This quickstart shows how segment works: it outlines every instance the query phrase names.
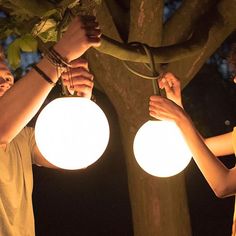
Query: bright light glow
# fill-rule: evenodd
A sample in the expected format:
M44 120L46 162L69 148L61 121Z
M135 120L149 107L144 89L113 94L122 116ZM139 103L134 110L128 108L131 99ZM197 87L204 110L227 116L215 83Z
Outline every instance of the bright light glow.
M85 168L99 159L105 150L108 144L110 131L109 130L109 125L106 116L97 104L86 98L72 97L56 98L44 108L38 117L35 128L35 135L37 146L44 157L51 163L63 169L78 169Z
M182 171L189 163L191 159L191 153L178 127L173 122L165 121L148 121L139 129L135 137L133 146L134 152L135 157L140 167L148 173L155 176L162 177L167 177L175 175Z

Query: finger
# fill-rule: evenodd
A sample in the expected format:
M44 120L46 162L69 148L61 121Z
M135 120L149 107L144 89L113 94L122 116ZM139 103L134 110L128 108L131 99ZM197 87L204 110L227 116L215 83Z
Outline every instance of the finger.
M98 37L92 38L94 37L88 37L88 43L90 47L99 47L101 44L101 39Z
M167 80L174 81L178 81L178 80L174 74L170 72L166 72L164 75L164 76Z
M155 111L158 110L156 106L154 105L156 104L149 104L149 111L157 112Z
M88 78L79 77L75 77L77 78L73 78L72 82L69 80L63 80L63 84L70 87L72 89L74 89L72 88L76 86L79 85L77 86L85 85L85 86L93 88L94 84L91 80L86 79Z
M158 113L154 110L149 108L149 115L157 119L159 118Z
M87 70L88 70L88 63L86 59L80 58L78 58L74 60L70 63L71 68L74 68L81 67Z
M86 79L88 78L80 77L76 77L78 78L74 78L73 81L73 85L75 86L80 85L84 85L92 88L94 85L93 81Z
M93 81L94 76L85 69L81 67L77 67L79 68L74 68L72 69L68 72L63 72L61 76L63 80L70 80L72 79L73 81L81 78L84 78L88 80Z
M96 21L86 21L88 22L84 22L82 28L84 27L87 28L94 28L98 29L99 27L99 23Z
M171 85L170 87L170 83L164 78L162 79L163 87L164 88L166 93L168 94L173 93L173 89Z
M154 96L150 96L150 101L158 101L162 100L162 97L161 96L153 95Z
M173 74L169 72L167 72L164 77L165 77L165 78L171 87L173 87L171 86L178 88L176 87L180 87L180 82L178 78L177 80L177 77Z
M84 85L77 85L75 86L74 86L73 90L75 91L78 96L84 96L88 97L87 96L92 94L92 88Z
M163 78L160 78L160 80L159 78L157 82L161 90L162 89L164 88L163 82Z
M99 29L89 28L85 28L86 34L88 37L97 38L95 37L100 37L101 35L101 30Z
M159 86L162 90L163 88L163 80L165 76L165 73L161 73L159 76L158 82L159 84Z
M150 101L149 103L149 107L156 107L157 106L157 102L155 101Z
M157 119L158 119L158 118L155 113L149 112L149 115Z

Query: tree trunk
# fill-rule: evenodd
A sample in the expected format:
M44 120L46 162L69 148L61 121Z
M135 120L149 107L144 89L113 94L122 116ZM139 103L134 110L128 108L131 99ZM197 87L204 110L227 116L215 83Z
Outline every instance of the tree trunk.
M154 177L144 172L139 166L135 160L132 147L135 134L141 125L149 119L148 110L149 97L153 94L151 82L137 77L129 73L120 60L100 53L95 50L90 50L87 55L91 69L96 76L96 79L103 90L107 95L117 111L122 137L122 142L124 146L128 175L130 199L132 208L134 235L137 236L155 236L153 235L168 236L172 235L179 236L190 236L191 232L189 216L186 196L184 178L183 174L168 178L162 178ZM154 16L163 10L163 1L138 1L131 2L131 26L129 34L129 40L142 42L156 47L161 41L161 19ZM97 12L98 19L102 27L103 33L112 38L121 41L120 35L112 21L109 10L104 3ZM141 64L130 64L140 71L145 70ZM154 9L155 14L149 14L152 5Z

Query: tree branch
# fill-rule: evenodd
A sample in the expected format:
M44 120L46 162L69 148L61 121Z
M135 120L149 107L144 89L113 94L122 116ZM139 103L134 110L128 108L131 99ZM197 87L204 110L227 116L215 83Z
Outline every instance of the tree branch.
M151 47L152 52L156 63L167 63L183 59L184 58L192 56L200 52L203 47L207 41L208 37L208 28L203 31L197 30L195 34L188 40L186 42L174 45L162 47ZM103 53L110 55L119 59L128 61L137 62L148 63L148 59L146 56L146 54L139 50L139 48L131 46L130 45L121 43L110 38L104 35L102 37L102 44L97 50Z
M220 20L215 19L213 25L210 30L209 37L207 42L200 52L196 55L192 57L187 58L180 61L177 61L171 64L168 69L176 74L181 80L183 87L187 85L196 74L205 62L215 51L224 41L236 28L236 20L235 16L236 8L236 0L223 0L216 6L218 13L218 17ZM208 23L204 19L201 21Z
M173 15L164 25L163 32L162 45L169 45L181 42L181 41L185 41L191 34L195 28L196 23L212 6L216 4L217 0L193 0L189 1L185 0L180 7Z

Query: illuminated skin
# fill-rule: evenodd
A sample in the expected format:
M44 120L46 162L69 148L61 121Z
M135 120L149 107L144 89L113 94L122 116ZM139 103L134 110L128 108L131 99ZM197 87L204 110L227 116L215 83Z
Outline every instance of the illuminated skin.
M13 77L9 74L9 70L2 61L0 64L1 75L0 118L0 147L5 149L7 144L24 128L37 112L53 87L46 81L33 69L12 86L13 84ZM93 85L93 75L88 70L88 63L83 59L78 59L85 51L91 47L96 47L100 45L100 39L101 33L95 17L76 17L70 24L66 32L54 48L60 55L70 63L71 67L71 75L74 87L70 87L70 91L75 91L76 94L89 98L91 97ZM43 58L37 65L55 84L61 75L65 85L69 86L68 75L67 73L59 73L55 67L47 58ZM35 151L35 158L37 164L48 167L53 167L42 156L36 146ZM10 82L6 81L9 75L12 81Z
M222 156L232 154L234 153L232 139L232 132L209 138L204 140L199 133L188 115L184 110L181 101L180 84L178 79L172 73L167 73L160 82L160 86L166 90L167 98L165 98L158 96L151 96L150 98L149 109L150 115L157 119L174 121L181 131L188 145L192 152L193 157L200 170L215 193L220 198L232 195L236 193L236 168L229 169L222 164L215 156ZM236 83L236 78L234 80Z

